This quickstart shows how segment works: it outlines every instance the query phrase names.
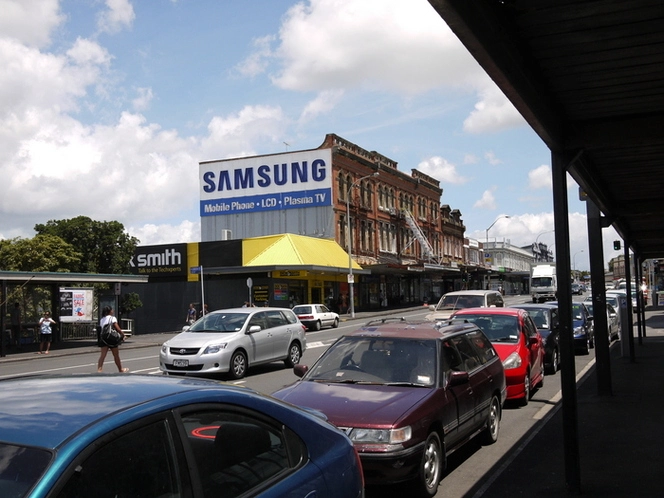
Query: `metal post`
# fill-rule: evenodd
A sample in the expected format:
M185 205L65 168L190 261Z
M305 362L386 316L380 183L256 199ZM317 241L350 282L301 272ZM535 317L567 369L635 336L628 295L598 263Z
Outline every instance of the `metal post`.
M561 370L561 380L564 452L566 485L570 493L580 493L581 487L578 424L578 413L572 319L572 303L570 279L570 258L569 249L570 245L569 230L569 215L567 191L567 162L561 154L552 152L552 172L555 242L556 248L556 267L558 282L558 296L560 324Z

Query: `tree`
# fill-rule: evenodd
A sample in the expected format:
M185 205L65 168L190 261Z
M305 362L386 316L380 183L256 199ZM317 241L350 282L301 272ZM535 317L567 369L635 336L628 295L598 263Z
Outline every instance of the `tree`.
M130 292L122 295L119 307L122 315L129 314L134 310L143 306L143 304L138 294L134 292Z
M96 221L84 216L79 216L75 218L63 220L51 220L44 224L35 224L35 230L37 234L58 236L76 248L82 254L79 263L72 271L83 273L98 273L117 274L130 273L129 265L139 241L125 232L124 226L118 221L102 222Z
M55 235L38 235L31 239L16 238L0 241L0 268L7 271L52 272L70 272L79 266L82 255L72 245Z

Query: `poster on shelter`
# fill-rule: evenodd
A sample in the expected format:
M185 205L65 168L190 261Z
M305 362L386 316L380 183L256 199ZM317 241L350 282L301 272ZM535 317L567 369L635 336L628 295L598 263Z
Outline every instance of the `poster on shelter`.
M60 312L59 317L61 322L93 321L93 304L94 292L92 288L60 288Z

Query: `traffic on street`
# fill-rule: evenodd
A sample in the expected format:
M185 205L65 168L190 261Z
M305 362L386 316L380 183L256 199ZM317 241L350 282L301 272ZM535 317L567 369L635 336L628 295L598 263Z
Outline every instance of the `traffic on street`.
M559 374L545 376L534 385L527 405L517 400L504 402L499 436L494 444L483 445L480 438L475 438L450 455L440 485L435 496L462 496L481 482L489 483L497 462L506 455L516 455L541 422L549 417L558 406L557 402L561 399ZM32 361L0 361L0 380L20 375L85 374L96 372L98 352L89 352L59 356L35 355ZM206 375L233 385L247 387L264 394L271 394L288 386L299 379L283 360L270 362L252 367L243 378L234 379L228 374ZM349 320L342 315L338 328L306 331L306 346L299 363L310 367L339 337L357 330L371 318L358 316L356 320ZM146 347L121 347L123 364L129 369L129 376L138 374L164 376L159 366L160 344ZM410 482L384 486L367 484L366 497L407 496ZM423 320L430 311L428 307L386 313L372 319L403 317L411 321ZM590 349L588 354L576 354L575 367L578 382L594 364L594 349ZM530 296L505 296L505 306L522 304L530 302ZM163 334L167 340L176 335Z

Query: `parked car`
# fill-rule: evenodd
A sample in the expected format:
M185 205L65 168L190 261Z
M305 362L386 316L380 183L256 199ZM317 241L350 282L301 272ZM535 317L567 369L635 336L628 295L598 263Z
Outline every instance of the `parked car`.
M609 343L613 340L618 338L620 333L620 317L615 307L611 304L607 302L606 305L608 338ZM595 337L595 314L593 310L593 305L592 301L588 302L583 301L589 312L593 317L593 337Z
M588 354L590 349L594 349L594 329L592 321L592 316L589 312L585 302L572 302L572 315L573 337L575 351L580 352L584 354ZM558 301L552 304L558 305Z
M34 376L0 380L0 497L147 497L206 496L320 496L359 498L363 496L362 470L357 453L347 436L320 417L246 388L202 379L186 379L163 376L124 374L106 375L91 374L71 376Z
M310 369L298 364L293 371L302 379L272 395L294 404L323 412L331 422L347 433L359 452L367 484L386 484L413 480L413 495L434 496L445 468L446 456L477 434L487 445L497 441L506 389L504 370L497 353L484 333L474 324L454 324L386 319L369 323L358 330L337 340Z
M560 333L558 312L558 308L555 304L546 303L542 304L525 304L513 305L509 307L524 309L529 313L542 338L545 354L545 374L555 374L558 370L560 366Z
M493 345L502 361L505 372L507 387L507 400L517 400L523 406L527 405L535 388L542 386L544 379L544 348L542 338L527 311L515 308L472 308L457 311L453 316L453 321L469 321L482 329Z
M637 299L638 290L633 287L631 289L632 312L638 312L639 310ZM627 299L627 289L613 289L606 291L606 296L614 295L619 294L625 296Z
M163 344L160 351L160 371L171 374L208 374L229 373L232 378L237 379L244 377L250 366L282 360L288 368L298 363L306 348L305 328L291 309L281 308L256 308L250 307L214 311L197 320L193 325Z
M450 292L442 296L437 305L430 305L430 313L424 317L429 321L444 320L448 320L455 311L466 308L483 307L504 307L504 300L502 295L499 291L491 290L465 290Z
M330 310L323 304L307 304L305 305L297 305L292 308L292 310L297 316L301 323L310 330L319 330L323 327L330 326L333 328L337 328L339 324L339 315L336 313Z
M571 286L571 293L573 294L582 295L584 290L582 285L578 283L572 283Z

